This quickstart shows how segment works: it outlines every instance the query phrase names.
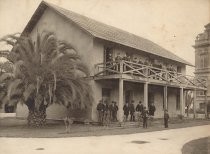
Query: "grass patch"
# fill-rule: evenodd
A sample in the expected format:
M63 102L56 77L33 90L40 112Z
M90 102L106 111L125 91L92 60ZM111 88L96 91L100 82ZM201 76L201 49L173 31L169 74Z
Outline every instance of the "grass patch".
M135 126L128 128L129 127L102 126L94 125L74 124L71 126L70 133L66 133L65 128L65 127L62 121L54 123L48 122L48 123L45 127L39 128L31 128L27 127L27 123L26 120L14 119L0 119L0 137L11 137L30 138L28 137L37 138L57 138L74 137L95 136L115 135L130 134L141 133L148 132L166 130L166 127L165 129L161 119L159 122L153 121L151 126L150 124L147 129L143 129L142 126L138 127L139 126ZM183 128L188 127L204 125L208 125L210 124L210 120L193 120L189 119L191 120L186 120L174 122L169 123L169 129ZM163 140L167 140L165 139L160 139Z
M204 137L206 138L196 139L198 140L193 140L185 144L182 149L182 154L209 154L210 150L210 137Z

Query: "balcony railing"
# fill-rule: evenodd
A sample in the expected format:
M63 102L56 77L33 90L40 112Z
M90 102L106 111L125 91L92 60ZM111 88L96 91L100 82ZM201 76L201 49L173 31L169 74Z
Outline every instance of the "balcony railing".
M134 76L138 76L142 78L149 79L157 80L158 81L165 81L171 83L185 84L187 86L194 86L204 88L206 88L206 81L207 80L196 77L187 75L174 71L170 71L166 69L162 69L155 67L137 63L132 62L128 61L120 60L122 61L113 61L105 63L100 63L95 65L95 76L104 76L116 74L128 74Z

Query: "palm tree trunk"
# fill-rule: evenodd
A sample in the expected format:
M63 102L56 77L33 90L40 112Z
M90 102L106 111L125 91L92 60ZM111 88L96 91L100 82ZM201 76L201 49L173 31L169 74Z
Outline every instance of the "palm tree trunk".
M46 110L39 111L35 110L31 111L30 109L28 115L27 121L28 119L28 126L31 127L41 127L45 125L46 123Z

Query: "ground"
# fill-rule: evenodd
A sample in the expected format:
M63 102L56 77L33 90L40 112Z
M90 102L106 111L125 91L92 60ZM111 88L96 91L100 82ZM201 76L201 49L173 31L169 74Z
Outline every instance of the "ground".
M65 133L65 127L63 122L62 121L58 122L54 122L50 121L46 127L37 129L32 128L28 128L26 125L26 121L27 120L6 118L7 119L0 119L0 137L49 137L53 138L66 137L73 137L94 136L114 135L127 134L140 133L147 132L164 130L163 124L163 120L161 119L157 121L152 122L147 129L143 129L141 125L141 127L134 127L130 128L126 127L119 127L113 126L109 127L94 125L87 125L75 124L73 125L70 133L68 134ZM201 125L205 125L210 124L210 120L194 120L190 119L182 120L172 120L171 118L169 125L169 129L174 129L179 128L196 126Z
M116 154L118 153L123 154L129 154L127 153L137 154L141 153L146 154L180 154L182 149L183 145L189 141L205 137L210 136L210 125L202 125L204 126L199 126L183 128L166 130L149 132L132 134L122 135L115 135L84 137L58 138L10 138L0 137L0 153L5 154L34 154L41 153L45 154L49 153L52 154L56 154L60 153L65 154L73 153L80 154L88 153L93 154L99 154L103 153Z

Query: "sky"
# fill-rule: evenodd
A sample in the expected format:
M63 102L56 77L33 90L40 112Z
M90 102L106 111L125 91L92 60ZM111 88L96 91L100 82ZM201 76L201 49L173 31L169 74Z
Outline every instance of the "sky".
M210 0L45 0L49 2L78 13L94 19L129 32L148 39L158 44L191 63L194 64L194 49L193 47L196 36L204 30L204 25L210 22ZM23 31L24 28L38 6L41 0L0 0L0 38L5 35ZM195 68L187 67L187 73L192 75ZM6 46L0 44L0 50Z

